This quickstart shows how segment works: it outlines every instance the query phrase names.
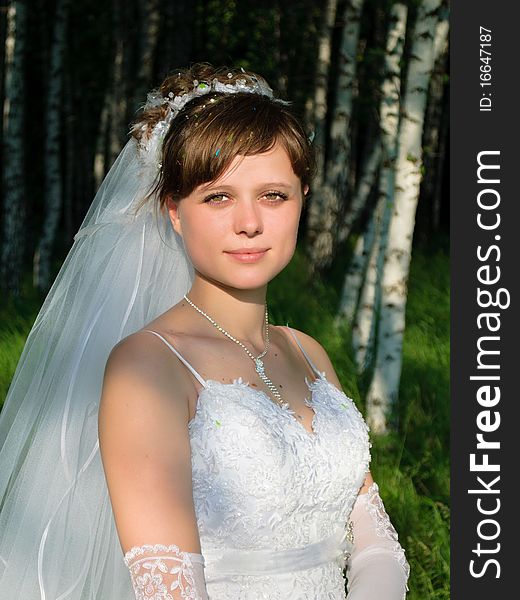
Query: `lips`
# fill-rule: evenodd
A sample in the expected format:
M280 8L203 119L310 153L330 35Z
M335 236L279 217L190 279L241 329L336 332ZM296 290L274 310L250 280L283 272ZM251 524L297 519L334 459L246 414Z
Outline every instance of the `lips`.
M229 254L233 260L238 261L242 263L254 263L262 260L266 253L270 249L266 248L244 248L240 249L236 249L225 253Z
M234 254L251 254L262 253L268 250L268 248L252 247L250 248L240 248L235 250L227 251L227 253Z

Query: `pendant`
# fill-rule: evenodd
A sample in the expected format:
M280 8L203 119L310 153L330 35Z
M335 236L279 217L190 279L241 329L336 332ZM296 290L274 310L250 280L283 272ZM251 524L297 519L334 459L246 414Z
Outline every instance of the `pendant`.
M255 367L258 374L260 375L264 373L264 365L262 360L258 358L256 359L255 360Z
M281 406L285 406L285 403L282 403L282 399L280 394L273 382L269 379L265 373L263 361L259 358L255 358L255 367L257 372L259 376L266 385L270 391L276 399L276 400Z

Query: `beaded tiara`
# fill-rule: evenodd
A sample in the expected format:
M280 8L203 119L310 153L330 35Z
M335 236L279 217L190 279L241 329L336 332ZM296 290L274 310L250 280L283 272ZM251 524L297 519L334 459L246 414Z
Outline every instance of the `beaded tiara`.
M269 97L274 101L288 106L292 102L274 98L273 91L267 83L252 76L248 81L244 78L239 78L233 83L225 83L215 78L210 82L193 80L193 90L178 96L171 92L165 97L158 89L148 93L144 110L167 105L165 117L156 123L148 135L142 135L139 144L141 160L147 165L156 169L161 170L161 153L162 143L172 121L187 103L193 99L214 92L231 94L243 92L257 94ZM134 127L140 128L145 132L149 125L137 123ZM228 78L233 78L232 74L228 72ZM215 98L209 101L214 102Z

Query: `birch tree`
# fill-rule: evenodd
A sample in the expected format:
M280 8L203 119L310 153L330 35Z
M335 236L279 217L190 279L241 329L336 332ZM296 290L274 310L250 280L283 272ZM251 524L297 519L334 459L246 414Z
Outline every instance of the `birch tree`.
M371 382L366 396L367 422L375 434L387 432L387 421L397 400L402 362L402 346L405 327L405 313L407 294L407 287L416 210L421 179L422 153L421 145L428 86L433 66L435 34L441 0L423 0L420 4L412 37L405 96L402 106L396 165L394 206L391 217L382 278L381 305L375 365Z
M369 258L371 244L370 227L358 236L354 249L353 255L350 261L343 281L342 292L335 320L336 327L343 319L352 324L356 313L360 291L362 287L364 276ZM350 233L352 224L363 208L367 205L369 196L376 179L381 155L381 147L378 139L373 145L372 150L366 160L351 207L339 235L340 241L344 241Z
M431 79L427 110L425 118L425 132L423 138L423 146L425 151L424 162L424 179L422 183L422 192L425 198L430 199L428 211L422 212L428 221L429 231L435 231L439 228L441 199L440 194L442 182L443 165L448 121L446 113L447 107L443 104L445 88L444 80L448 55L448 33L449 27L447 7L444 7L436 31L436 35L434 43L434 67Z
M19 296L25 244L25 215L24 146L23 136L24 128L24 98L25 94L24 75L24 61L27 20L27 9L25 0L15 0L8 6L5 51L5 80L3 110L3 182L4 190L2 227L1 284L4 289L15 296Z
M361 292L359 305L353 327L353 348L359 372L363 371L372 359L377 315L379 311L380 286L387 240L387 234L393 206L395 165L397 150L397 139L399 123L400 89L401 80L400 65L405 40L407 8L404 4L396 3L392 8L385 57L384 75L381 88L381 99L379 111L380 119L380 143L382 159L379 175L379 182L377 203L370 222L373 231L370 237L372 244L369 253L367 272Z
M340 20L342 31L338 63L338 81L330 132L330 159L326 165L323 180L318 180L308 221L311 269L318 269L330 264L337 244L339 221L346 195L349 176L350 150L350 128L357 68L357 51L359 39L360 22L363 0L347 0L343 5L343 10Z
M313 142L316 148L316 163L315 186L319 187L324 178L326 139L326 126L328 82L331 60L332 35L336 16L337 0L327 0L319 41L315 81L314 96L307 108L307 112L312 114L312 118L308 119L313 123L314 131L314 138ZM313 207L314 201L309 208L309 224L314 220L315 211Z
M64 59L67 24L67 16L70 0L57 0L55 12L53 38L51 49L45 117L44 184L45 212L41 235L35 254L33 268L34 286L44 291L50 287L52 250L61 213L62 201L62 179L60 138L64 80Z
M381 160L381 144L378 138L372 145L372 149L369 151L360 175L357 187L348 211L346 212L341 221L338 236L338 242L342 243L349 237L353 227L357 221L367 204L370 193L375 184Z
M146 94L152 85L154 57L158 39L161 14L159 10L160 0L145 0L147 1L139 4L141 14L140 18L141 34L139 38L140 42L140 50L139 69L137 77L137 82L134 88L134 95L133 108L137 110L139 106L143 105L146 100Z
M112 165L121 150L122 145L125 139L126 131L126 123L127 105L125 71L124 67L125 51L125 43L123 21L123 12L125 8L125 4L120 0L113 0L113 25L115 50L112 71L112 80L107 100L108 106L108 153L107 164Z

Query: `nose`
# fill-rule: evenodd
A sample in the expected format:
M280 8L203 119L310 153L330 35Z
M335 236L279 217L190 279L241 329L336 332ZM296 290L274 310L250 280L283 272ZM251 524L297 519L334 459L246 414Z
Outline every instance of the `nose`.
M245 233L249 236L263 232L263 222L262 220L261 209L254 199L244 199L236 203L235 212L235 232L238 234Z

